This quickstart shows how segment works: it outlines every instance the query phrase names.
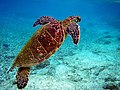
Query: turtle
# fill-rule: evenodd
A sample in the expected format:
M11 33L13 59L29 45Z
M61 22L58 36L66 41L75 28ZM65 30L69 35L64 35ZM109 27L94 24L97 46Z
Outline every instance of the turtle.
M38 19L37 19L33 25L33 27L37 26L38 25L42 25L32 36L18 54L13 63L11 67L8 72L13 70L16 67L18 67L18 70L16 76L16 80L17 88L20 90L26 87L27 84L29 79L28 79L30 72L31 65L32 66L34 66L39 64L46 60L53 54L57 51L65 39L68 34L71 36L74 44L77 45L80 39L80 27L77 23L81 21L81 17L79 16L70 16L66 18L66 19L62 21L54 19L52 16L43 16Z

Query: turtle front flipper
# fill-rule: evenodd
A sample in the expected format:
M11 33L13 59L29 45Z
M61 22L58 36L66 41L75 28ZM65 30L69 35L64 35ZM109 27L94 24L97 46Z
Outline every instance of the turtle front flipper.
M38 25L43 25L48 23L55 20L54 19L54 18L50 16L43 16L39 18L33 25L33 27L37 26Z
M65 31L66 31L66 33L70 34L73 40L74 44L77 44L79 42L80 38L80 28L76 22L73 22L69 25L68 25Z
M30 71L30 67L20 67L18 70L16 77L17 82L17 86L19 90L21 90L26 86L28 82L28 78Z

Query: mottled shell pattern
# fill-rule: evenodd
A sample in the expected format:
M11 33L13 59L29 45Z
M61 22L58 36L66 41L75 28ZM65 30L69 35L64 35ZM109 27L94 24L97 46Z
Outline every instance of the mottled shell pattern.
M12 69L16 66L17 67L19 67L16 76L16 81L18 89L23 89L27 84L29 79L28 78L28 77L30 73L30 67L35 65L39 64L49 58L52 54L56 52L63 42L67 34L71 35L71 36L75 45L76 44L79 42L80 38L80 29L78 24L77 23L81 20L79 16L71 16L66 19L63 21L53 20L55 19L49 16L44 16L40 18L33 24L33 28L34 27L37 25L43 25L42 27L37 30L26 44L20 52L14 61L13 65L12 66L8 72L13 70Z
M50 22L50 23L45 25L36 31L29 41L28 42L21 51L18 55L16 59L14 64L12 65L19 67L28 67L36 65L50 57L60 46L65 38L65 34L63 26L61 25L59 21L55 20L57 21Z

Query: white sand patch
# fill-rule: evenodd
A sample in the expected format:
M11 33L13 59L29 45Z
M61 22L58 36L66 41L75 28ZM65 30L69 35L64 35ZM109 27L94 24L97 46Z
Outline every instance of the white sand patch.
M43 75L45 76L40 76L32 75L30 78L30 80L28 84L28 85L25 90L65 90L63 89L70 90L75 90L75 88L74 84L70 83L71 82L61 80L57 80L57 79L51 76Z

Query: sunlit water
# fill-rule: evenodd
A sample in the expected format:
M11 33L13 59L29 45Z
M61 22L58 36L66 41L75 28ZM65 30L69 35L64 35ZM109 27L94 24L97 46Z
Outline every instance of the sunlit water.
M17 90L17 87L15 83L15 75L17 71L17 68L12 72L8 74L6 73L12 64L15 58L19 52L32 35L40 26L33 28L32 26L35 21L40 17L45 15L53 17L58 20L63 20L69 16L74 15L79 15L82 20L79 24L81 28L81 38L79 44L76 46L74 45L70 36L68 36L58 51L48 59L48 61L32 68L28 84L24 90L106 90L104 89L113 90L120 90L120 9L120 5L119 0L79 0L21 0L17 1L13 0L0 0L0 90Z

